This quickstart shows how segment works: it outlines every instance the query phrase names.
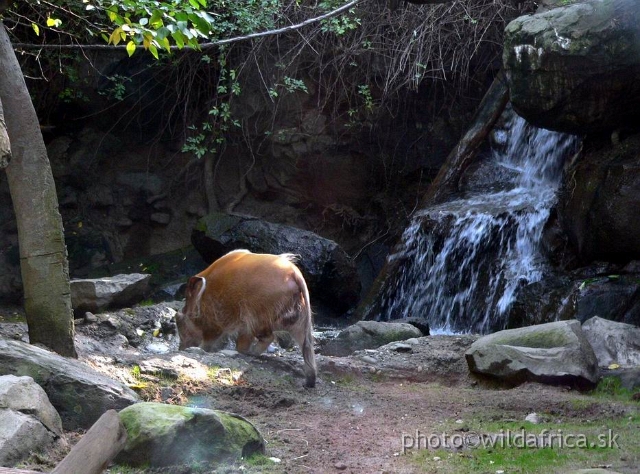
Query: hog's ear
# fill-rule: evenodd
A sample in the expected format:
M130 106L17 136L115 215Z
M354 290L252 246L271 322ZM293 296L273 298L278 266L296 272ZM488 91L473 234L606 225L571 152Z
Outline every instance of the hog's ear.
M185 293L187 298L192 298L200 294L203 289L205 284L205 280L201 277L193 276L188 280L187 285L186 291Z

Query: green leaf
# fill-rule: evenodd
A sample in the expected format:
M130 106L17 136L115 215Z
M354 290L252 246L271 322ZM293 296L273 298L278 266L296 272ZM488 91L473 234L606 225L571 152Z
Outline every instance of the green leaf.
M126 46L126 50L130 58L133 55L136 49L136 45L135 45L134 41L129 41Z
M183 49L185 44L185 39L181 32L177 31L176 32L172 34L172 36L177 46L181 49Z
M151 53L155 58L155 59L159 59L158 51L156 47L152 42L149 46L149 50Z
M48 17L46 21L46 25L49 27L59 27L62 23L63 22L59 19Z
M167 37L165 37L161 39L157 39L157 43L168 52L170 53L171 52L170 47L170 43Z
M199 33L206 36L209 32L211 28L211 24L199 15L195 14L189 15L189 19L193 24Z
M120 34L122 32L121 27L117 27L111 34L109 38L108 43L111 44L118 45L121 39Z
M149 23L152 28L160 28L164 24L162 20L163 15L161 11L157 10L154 10L149 20Z
M40 32L38 24L32 23L32 27L37 36L39 36Z

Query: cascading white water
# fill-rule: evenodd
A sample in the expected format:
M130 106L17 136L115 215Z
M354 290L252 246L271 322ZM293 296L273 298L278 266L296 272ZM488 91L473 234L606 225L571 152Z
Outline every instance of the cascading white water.
M382 305L390 318L417 316L428 319L432 333L445 332L485 332L504 328L507 311L513 302L520 287L541 280L545 267L539 248L543 229L555 200L555 193L560 183L564 161L575 147L576 139L571 136L532 127L514 113L507 111L503 129L494 133L495 145L486 168L496 180L485 186L485 192L466 195L460 199L422 210L416 214L403 235L403 246L390 259L401 259L401 268L392 285L385 290Z

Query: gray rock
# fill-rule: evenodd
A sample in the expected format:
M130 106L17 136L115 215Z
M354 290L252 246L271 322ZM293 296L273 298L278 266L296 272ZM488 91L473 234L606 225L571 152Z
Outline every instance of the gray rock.
M52 443L57 437L35 418L19 412L8 409L0 409L0 466L11 466L27 458L31 453L41 451Z
M477 340L464 354L471 372L492 377L512 385L516 385L528 381L555 384L566 384L582 389L593 388L598 380L598 369L596 357L578 322L577 320L555 322L522 328L500 331Z
M119 173L116 182L137 191L143 191L149 194L154 195L160 194L165 188L162 178L152 173L140 172L131 172L127 173Z
M411 343L403 343L395 342L388 345L389 350L396 352L405 353L409 353L413 351L413 347L412 347Z
M60 416L50 402L44 390L29 376L17 377L13 375L0 376L0 466L13 465L25 459L33 452L38 452L44 450L54 441L62 436L63 432Z
M615 362L621 366L640 366L640 328L633 325L611 321L596 316L583 323L582 328L585 335L592 347L596 356L599 366L606 367Z
M628 136L620 146L587 147L575 164L567 173L559 193L558 214L562 229L568 237L569 242L584 263L594 260L623 262L640 259L640 220L637 215L640 204L640 161L638 157L640 146L640 135ZM637 279L628 286L638 286ZM594 313L608 316L608 313ZM632 265L629 272L633 273Z
M32 377L46 392L52 405L56 408L62 420L63 427L67 430L74 430L80 428L88 428L106 411L110 409L119 410L139 401L137 395L124 385L97 372L76 360L65 358L54 353L19 341L0 339L0 373Z
M330 308L338 312L343 313L355 306L359 298L361 286L355 265L336 242L323 238L314 233L288 226L270 223L259 219L235 216L218 213L212 213L198 221L192 233L192 242L205 261L212 262L233 249L244 248L256 253L269 253L274 254L291 253L301 256L297 264L305 277L311 294L312 302L317 298Z
M73 309L77 313L89 311L98 312L111 308L124 307L129 306L142 300L149 291L150 274L139 274L124 274L96 279L83 279L71 280L71 296Z
M640 83L635 79L640 72L640 11L635 0L586 0L532 15L521 16L509 23L505 31L504 52L503 58L509 84L510 96L514 109L528 121L540 127L577 134L612 130L638 121L637 111L640 106Z
M540 422L540 418L538 414L534 412L529 414L525 417L525 421L527 421L533 424L539 424Z
M9 409L29 415L36 419L57 436L61 436L63 432L61 419L58 413L51 403L45 391L30 377L26 376L4 375L0 377L0 409Z
M159 212L155 212L150 215L150 220L153 222L163 225L168 225L171 221L171 214L167 213Z
M123 450L116 459L116 463L124 463L134 466L164 466L205 461L219 461L249 456L254 453L264 453L264 439L254 426L239 415L201 408L185 407L156 403L139 403L121 411L120 416L128 434L127 442Z
M359 321L359 322L341 331L337 337L326 344L322 350L323 355L338 356L346 356L351 354L357 350L369 349L373 349L395 341L401 341L422 336L421 331L412 325L404 323L396 323L372 321Z

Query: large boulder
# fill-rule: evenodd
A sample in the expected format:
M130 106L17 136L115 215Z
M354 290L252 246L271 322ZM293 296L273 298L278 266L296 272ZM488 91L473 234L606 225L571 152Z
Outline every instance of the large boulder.
M637 217L640 201L640 135L635 135L627 138L616 146L590 146L569 171L561 189L558 210L560 224L582 261L599 260L625 262L632 260L640 260L640 221Z
M127 442L123 450L116 458L116 462L133 466L166 466L176 464L191 464L195 462L204 462L232 460L264 452L264 439L252 424L238 415L209 409L177 406L157 403L140 403L120 411L120 417L128 433Z
M623 366L640 366L640 328L633 325L611 321L596 316L583 323L582 328L595 353L599 365L607 367L614 363Z
M323 355L336 356L347 356L358 350L369 349L374 349L389 343L423 336L422 332L416 327L411 324L405 323L369 321L360 321L357 323L348 327L339 333L337 337L325 345L321 351Z
M580 321L573 320L555 322L522 328L500 331L481 338L470 347L465 354L469 368L472 372L497 379L511 385L515 385L528 381L555 384L566 384L582 389L593 388L597 382L599 377L596 357L581 328Z
M42 451L62 436L63 432L60 416L52 405L43 389L30 377L18 377L11 375L0 376L0 466L11 466L25 459L34 452Z
M137 395L126 386L95 371L76 360L68 359L38 347L18 341L0 339L0 373L32 377L46 392L52 405L56 408L61 417L63 426L67 430L74 430L80 428L89 428L106 411L110 409L119 410L139 401Z
M242 248L258 253L269 253L273 254L292 253L300 256L298 264L308 284L313 302L314 298L318 298L329 308L339 313L343 313L354 307L359 298L361 285L354 263L336 242L321 237L314 233L285 225L275 224L254 218L235 216L218 213L211 213L200 220L192 233L192 242L205 261L212 262L231 250Z
M142 300L149 291L150 274L135 274L123 274L95 279L81 279L71 280L71 296L73 309L76 313L91 312L99 312L111 308L120 308L134 304Z
M544 128L578 134L610 130L639 123L640 116L640 81L635 80L640 73L640 11L635 0L587 0L515 19L506 27L503 59L509 84L511 101L515 110L531 123Z

